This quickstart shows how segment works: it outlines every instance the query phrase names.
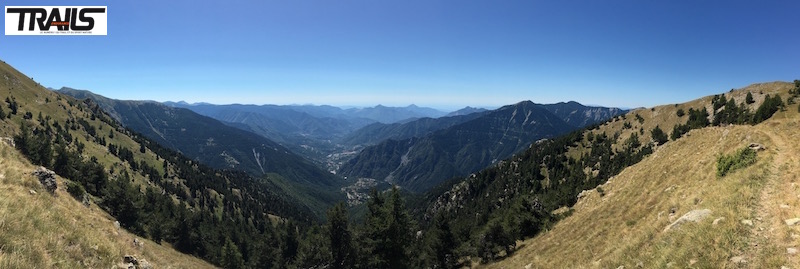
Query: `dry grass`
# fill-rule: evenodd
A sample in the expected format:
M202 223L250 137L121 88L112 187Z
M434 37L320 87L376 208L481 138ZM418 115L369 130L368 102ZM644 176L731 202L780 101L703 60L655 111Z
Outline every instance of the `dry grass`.
M795 109L790 109L757 126L715 127L692 131L685 137L660 147L642 162L626 169L603 186L605 196L593 192L574 206L574 213L547 232L521 243L519 248L510 258L485 266L491 268L616 268L620 266L627 268L778 268L784 265L800 269L798 255L788 255L786 248L800 246L800 227L786 225L783 220L800 216L797 210L800 206L798 185L800 142L800 118ZM645 141L649 141L649 129L657 124L668 133L674 124L685 122L687 117L679 118L674 114L677 109L710 105L710 96L684 104L631 111L624 120L631 122L634 128L622 129L623 119L607 124L593 132L620 133L622 140L642 126L645 130ZM756 164L721 178L716 177L716 157L722 154L729 154L751 142L764 144L768 150L759 152ZM751 91L758 101L763 100L763 94L787 93L788 83L769 83L756 85L727 94L743 99L747 91ZM669 231L664 231L665 227L684 214L694 209L711 209L712 215L698 223L690 223ZM731 257L741 256L748 263L733 263ZM635 117L636 112L646 120L640 125ZM752 220L753 226L742 224L742 220Z
M132 242L136 236L122 229L118 230L113 225L114 219L96 206L86 207L74 199L65 191L63 179L58 178L59 188L54 197L47 193L30 173L35 167L25 161L17 151L3 143L0 147L0 268L109 268L121 262L123 255L129 254L145 259L159 268L207 268L214 267L201 260L147 240L143 240L144 246L140 248L134 246ZM29 190L35 190L37 194L30 194Z

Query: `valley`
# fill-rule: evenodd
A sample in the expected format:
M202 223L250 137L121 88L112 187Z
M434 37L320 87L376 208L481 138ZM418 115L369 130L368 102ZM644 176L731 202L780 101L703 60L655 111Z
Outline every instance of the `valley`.
M0 268L101 268L124 269L183 268L267 269L644 268L800 268L800 91L798 2L788 1L315 1L84 1L56 6L40 1L6 0L6 30L0 51Z
M408 267L566 267L667 266L679 264L704 267L733 266L745 263L767 266L797 265L797 261L781 251L795 248L792 225L791 202L794 138L800 107L792 109L800 95L800 83L761 83L684 103L629 110L584 106L574 102L544 105L526 101L492 110L469 109L440 117L411 118L392 123L375 122L344 128L337 134L316 133L341 148L320 160L291 149L311 146L288 143L313 136L292 131L281 133L282 144L251 130L257 126L266 130L275 125L257 125L252 121L222 122L183 108L147 101L119 101L76 89L47 90L5 64L2 69L8 94L1 119L5 143L1 161L18 170L4 170L0 175L20 175L34 164L52 168L59 176L56 203L81 204L100 215L83 221L106 227L116 219L127 235L117 241L73 241L80 248L102 243L106 249L91 256L70 256L70 261L96 259L93 264L110 264L131 252L148 263L201 266L246 267L311 267L337 260L346 267L381 268L401 264ZM720 175L721 158L751 144L758 149L754 164ZM148 250L166 248L167 257L117 245L134 235ZM30 193L47 192L31 179L3 182L12 189L30 188ZM55 218L37 214L34 219L64 228L62 219L71 215L54 213ZM681 219L697 212L713 216L684 225ZM294 130L312 130L323 119L317 118L309 125L293 122ZM50 252L60 244L40 244L33 253ZM23 258L2 254L4 264L18 264ZM338 170L327 171L321 161L342 163ZM7 214L21 215L18 204L7 204ZM673 244L686 245L697 238L709 243L677 248ZM304 106L305 111L341 108ZM284 112L309 119L309 112ZM24 235L37 232L9 226ZM344 241L327 241L322 238L337 235ZM38 212L53 211L35 203ZM16 254L16 244L6 244Z

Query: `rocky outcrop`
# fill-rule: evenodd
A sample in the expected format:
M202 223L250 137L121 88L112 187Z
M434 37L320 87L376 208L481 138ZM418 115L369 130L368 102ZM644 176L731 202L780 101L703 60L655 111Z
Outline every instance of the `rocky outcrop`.
M710 215L712 211L709 209L700 209L696 210L693 210L685 214L664 229L664 231L668 231L674 229L687 222L698 222Z
M39 181L45 188L49 193L54 194L57 188L57 183L55 177L56 173L52 171L40 166L32 174L37 177Z
M144 259L139 259L136 257L132 255L126 255L123 257L123 261L122 263L117 265L116 267L118 268L135 269L150 269L154 268L149 262Z

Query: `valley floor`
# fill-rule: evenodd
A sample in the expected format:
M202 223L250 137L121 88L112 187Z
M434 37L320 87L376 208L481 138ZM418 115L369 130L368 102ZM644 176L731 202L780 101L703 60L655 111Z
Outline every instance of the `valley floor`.
M800 131L800 119L795 109L778 113L771 119L755 126L713 127L691 131L688 136L660 147L643 161L626 169L601 187L603 192L593 191L574 206L574 213L537 237L521 242L516 252L504 260L484 266L488 268L620 268L761 268L800 268L800 223L794 224L791 219L800 218ZM716 176L717 156L733 152L751 143L759 143L767 148L759 152L757 162L753 165L720 178ZM696 222L689 222L671 229L665 228L689 211L709 209L710 215Z

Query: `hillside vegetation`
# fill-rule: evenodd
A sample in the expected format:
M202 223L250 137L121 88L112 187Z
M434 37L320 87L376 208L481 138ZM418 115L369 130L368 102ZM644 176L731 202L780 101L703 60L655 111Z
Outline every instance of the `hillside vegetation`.
M85 206L70 196L65 187L66 182L61 178L57 178L58 188L54 195L49 194L32 174L36 167L26 161L16 150L4 143L0 143L0 268L106 268L122 263L124 255L132 255L140 259L144 259L157 268L213 268L215 267L197 258L178 252L167 246L163 246L114 226L114 219L96 205ZM134 245L134 238L141 242L141 246Z
M77 199L95 205L119 221L121 228L142 237L224 267L271 267L289 263L297 258L297 249L308 245L303 238L298 238L297 231L306 227L317 218L312 211L280 190L281 180L258 180L243 172L215 170L168 149L122 126L91 101L80 101L48 90L3 62L0 66L0 99L4 101L0 109L0 137L15 142L17 149L34 164L48 167L64 178L70 194L58 199ZM30 236L31 243L49 239L43 236ZM24 204L14 203L18 207L8 210L25 211ZM35 252L19 251L20 255L33 255ZM50 212L55 215L66 214L61 212Z
M725 125L718 114L743 124L709 127L688 131L663 145L655 147L653 153L592 190L582 193L576 203L556 212L568 212L565 218L533 238L517 242L519 247L499 262L487 264L489 268L650 268L674 267L679 268L779 268L784 265L796 269L800 264L795 254L800 243L800 231L792 219L798 217L797 188L800 142L798 109L790 93L794 93L794 85L787 83L763 83L723 94L727 100L735 99L735 107L744 108L752 114L732 113L735 117L727 117L724 105L712 110L714 101L723 96L710 96L686 103L631 111L624 118L601 125L591 132L621 132L620 136L637 132L638 127L647 130L657 125L664 130L680 129L680 125L686 124L688 113L681 117L678 110L709 109L709 124ZM741 154L743 160L750 157L745 148L755 143L767 149L756 152L755 163L718 175L719 166ZM779 96L787 102L765 121L752 125L767 96ZM572 155L580 155L581 149L576 146ZM747 102L748 92L753 98L751 104Z

